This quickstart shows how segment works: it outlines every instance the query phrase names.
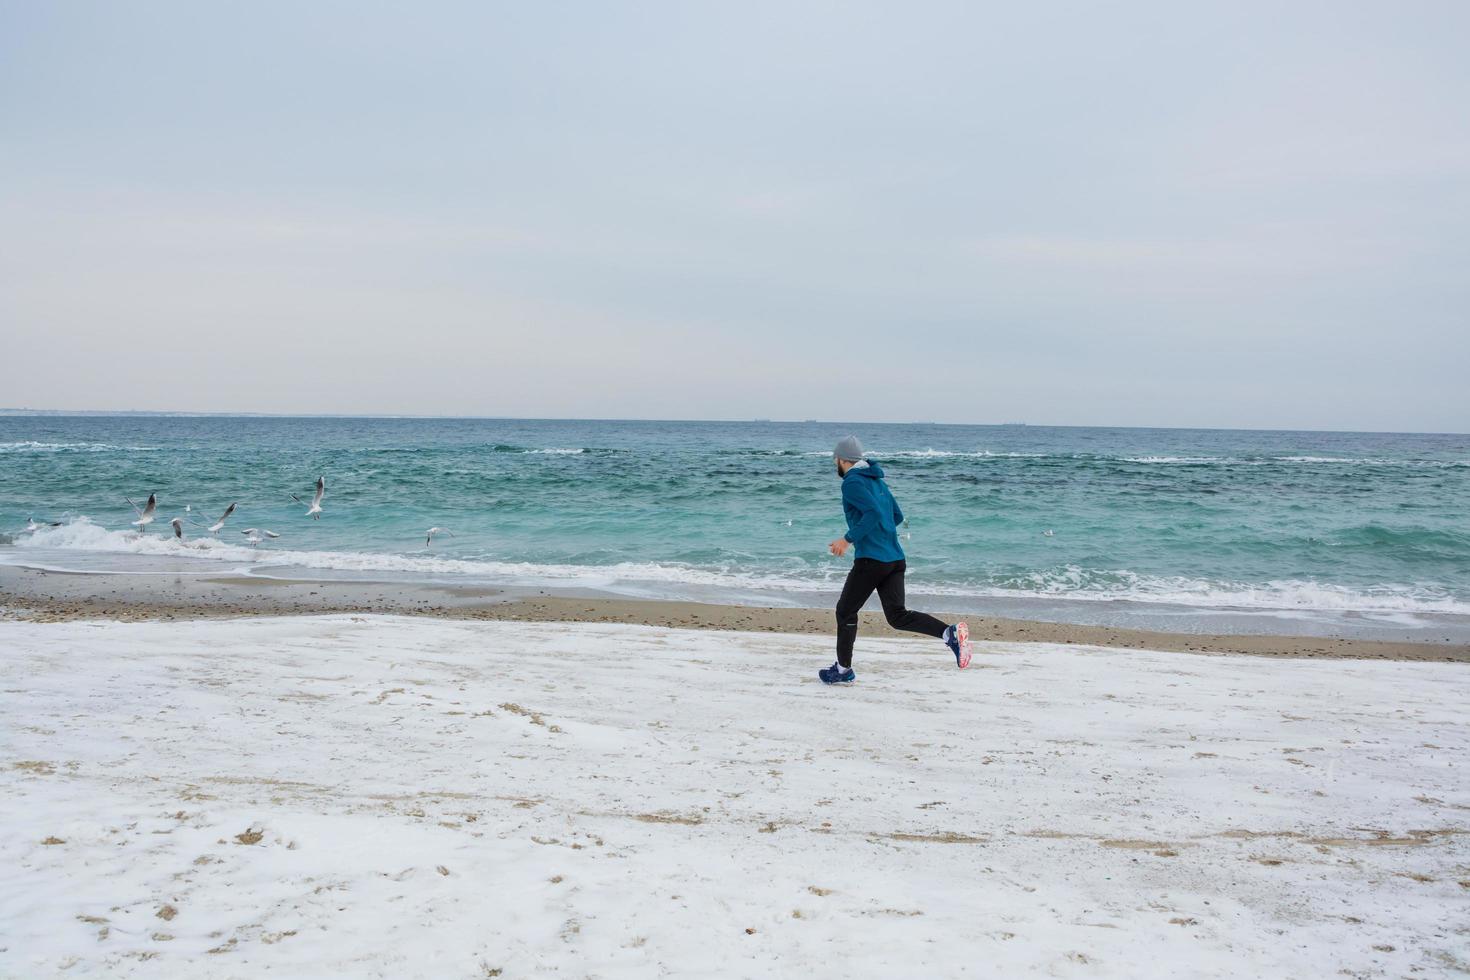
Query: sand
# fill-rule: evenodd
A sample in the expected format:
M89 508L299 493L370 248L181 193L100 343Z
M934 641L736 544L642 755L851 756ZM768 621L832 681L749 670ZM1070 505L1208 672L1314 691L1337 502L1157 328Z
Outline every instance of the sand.
M751 976L1454 976L1470 968L1469 673L1456 663L1195 656L1038 643L981 643L972 669L960 673L929 641L872 638L864 647L856 686L827 689L811 675L828 655L825 637L636 626L333 615L152 622L0 623L0 976L219 977Z
M371 582L293 581L223 575L142 575L52 572L0 565L0 614L46 622L103 618L130 621L337 613L379 613L479 620L640 624L665 627L829 635L833 632L832 612L825 609L723 605L693 602L611 598L599 595ZM1250 634L1165 632L965 615L975 639L1118 647L1168 652L1315 658L1342 658L1470 662L1470 645L1445 642L1416 642ZM875 610L863 612L860 639L897 635ZM935 611L950 622L963 617Z

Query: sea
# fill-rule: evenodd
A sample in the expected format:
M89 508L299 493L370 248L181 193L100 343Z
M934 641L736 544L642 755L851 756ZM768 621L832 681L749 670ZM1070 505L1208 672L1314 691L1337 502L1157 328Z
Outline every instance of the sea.
M851 564L825 547L845 529L831 448L840 435L855 434L882 465L908 519L902 530L911 605L976 614L1198 632L1231 631L1470 641L1470 435L763 421L723 422L521 420L480 418L0 415L0 562L66 571L363 580L524 588L566 593L815 607L829 606ZM139 505L156 492L158 520L139 533L128 497ZM327 485L321 519L312 520L291 493L309 501L318 475ZM238 509L216 535L206 529L233 501ZM279 534L251 544L248 528ZM185 518L182 542L167 522Z

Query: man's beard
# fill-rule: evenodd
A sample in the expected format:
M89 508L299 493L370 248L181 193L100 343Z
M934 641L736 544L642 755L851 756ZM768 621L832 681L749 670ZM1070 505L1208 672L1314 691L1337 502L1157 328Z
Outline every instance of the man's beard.
M842 479L845 475L843 472L840 461L834 463L837 474Z

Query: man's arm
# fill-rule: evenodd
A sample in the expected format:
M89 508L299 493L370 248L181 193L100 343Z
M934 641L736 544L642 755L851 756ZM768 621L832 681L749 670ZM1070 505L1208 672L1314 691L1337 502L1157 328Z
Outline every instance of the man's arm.
M890 491L890 498L893 504L893 516L896 527L902 525L905 519L902 511L897 501L896 497L892 496Z
M851 505L860 511L861 516L857 524L849 529L843 537L850 542L855 543L867 537L879 527L881 523L878 513L870 496L862 493L857 487L854 481L843 481L843 496L844 504Z

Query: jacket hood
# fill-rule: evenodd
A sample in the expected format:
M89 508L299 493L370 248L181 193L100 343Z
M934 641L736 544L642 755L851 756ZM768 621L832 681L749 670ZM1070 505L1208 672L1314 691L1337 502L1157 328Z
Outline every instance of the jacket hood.
M876 460L866 460L867 466L856 466L849 469L844 478L851 478L858 475L874 479L882 479L885 474L880 464Z

